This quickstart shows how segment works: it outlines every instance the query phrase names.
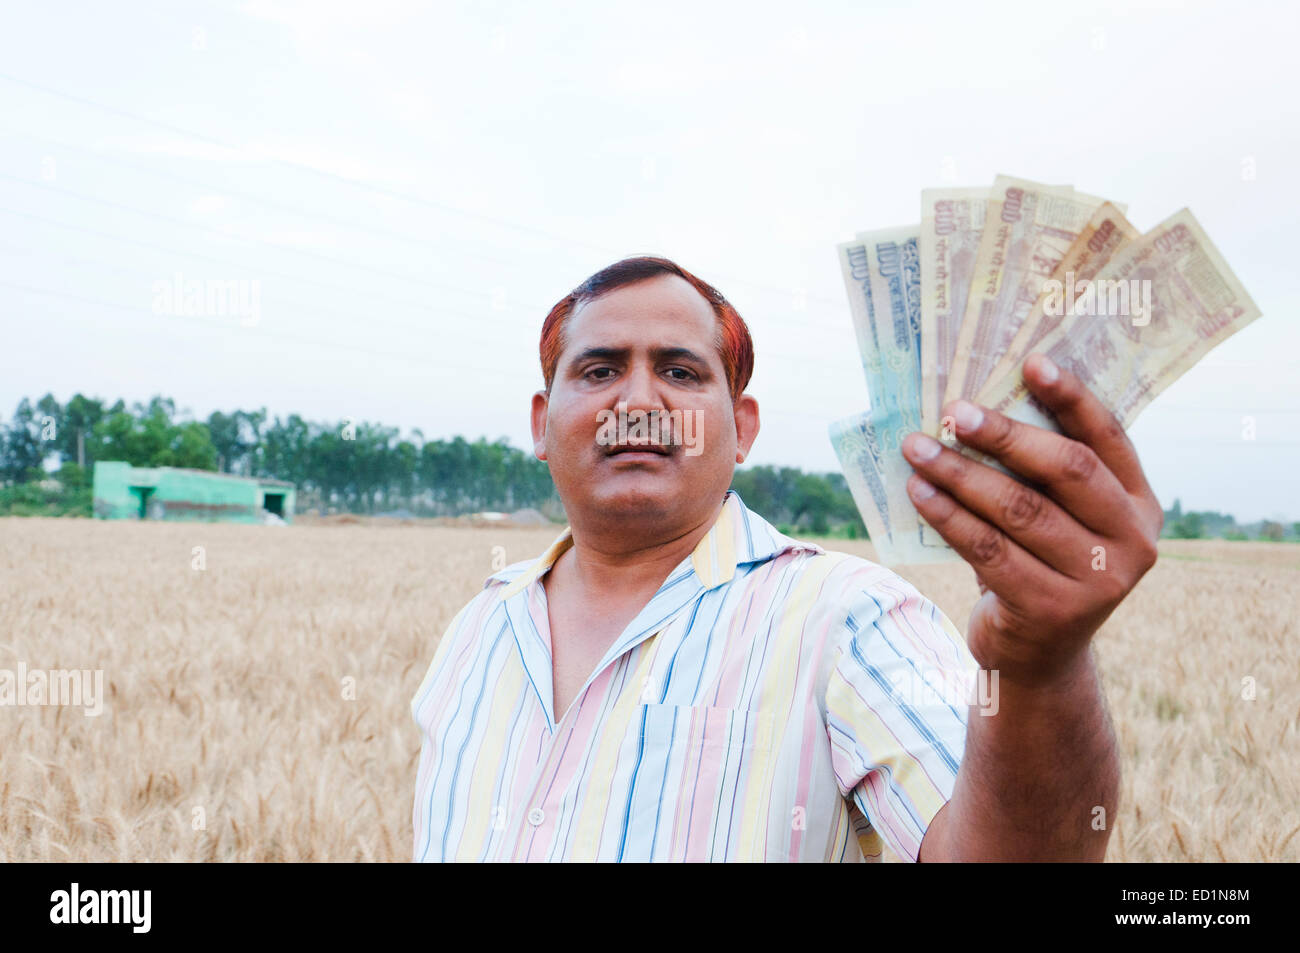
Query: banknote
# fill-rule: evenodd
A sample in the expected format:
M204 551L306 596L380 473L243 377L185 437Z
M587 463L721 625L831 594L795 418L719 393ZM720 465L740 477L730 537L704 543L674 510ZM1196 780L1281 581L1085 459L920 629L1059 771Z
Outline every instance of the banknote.
M862 516L879 563L886 565L896 564L899 560L893 546L891 528L889 524L890 510L886 499L883 480L884 465L872 425L870 411L833 422L829 428L830 437L855 504Z
M868 258L865 244L859 240L837 244L837 256L850 307L850 313L859 351L859 355L868 387L870 406L874 407L886 398L880 391L881 379L878 364L880 353L876 332Z
M921 265L919 247L919 225L861 233L856 237L866 251L868 278L871 291L866 310L874 325L874 334L861 336L875 341L879 353L869 362L877 376L870 412L872 428L883 459L882 480L890 513L891 541L895 552L916 562L943 561L954 555L941 537L919 517L907 494L906 481L912 470L900 451L904 436L921 428L920 386L921 348Z
M983 391L995 383L1003 376L1017 371L1022 362L1063 320L1067 310L1066 303L1072 303L1082 295L1087 284L1120 248L1141 236L1114 203L1106 202L1100 206L1069 248L1043 287L1033 307L1008 346L1006 353L990 373L977 400L982 401Z
M856 503L885 565L949 562L960 558L918 514L905 489L912 470L900 451L903 438L915 429L932 433L966 455L1023 482L999 462L951 439L940 412L945 403L961 395L1025 423L1060 432L1056 419L1027 392L1020 368L1029 352L1040 351L1075 374L1126 429L1156 396L1221 342L1261 313L1190 211L1184 209L1143 235L1125 217L1125 206L1078 193L1069 186L1048 186L1000 175L993 189L934 189L923 191L921 225L863 233L838 248L870 401L868 411L832 423L830 435Z
M1040 294L1042 283L1048 279L1103 200L1074 191L999 175L990 196L984 229L944 399L946 403L959 397L975 398L1006 351Z
M988 187L927 189L922 191L921 257L922 261L921 309L922 313L922 430L933 436L939 435L939 417L954 355L961 317L965 314L967 296L983 231L989 192Z
M924 544L914 527L919 519L910 501L902 511L891 507L886 488L887 480L906 480L912 471L900 455L886 456L881 452L869 411L831 423L829 434L854 501L862 516L877 554L877 561L883 565L927 564L960 561L961 557L944 543L937 546ZM892 522L896 513L911 522L913 531L899 534Z
M1117 252L1072 305L1073 315L1040 341L1034 348L1077 375L1127 429L1143 409L1159 394L1217 345L1261 315L1260 311L1190 211L1184 208ZM1028 392L1021 373L1008 374L984 394L985 404L1017 420L1059 431L1056 421Z
M883 562L892 549L891 541L894 529L891 525L890 511L883 486L884 469L879 440L870 424L873 415L886 416L897 403L897 392L889 394L881 368L881 350L879 344L869 258L865 241L855 240L837 245L837 255L847 295L860 358L867 384L870 411L864 416L865 424L854 430L847 420L838 430L833 426L831 434L855 500ZM868 519L870 511L867 501L877 505L880 518L875 525ZM886 534L877 541L879 532Z
M921 338L919 227L908 226L858 233L857 238L865 251L868 279L871 290L867 310L874 327L872 336L878 354L873 362L883 400L871 406L876 434L885 453L898 452L903 436L921 427L920 392Z

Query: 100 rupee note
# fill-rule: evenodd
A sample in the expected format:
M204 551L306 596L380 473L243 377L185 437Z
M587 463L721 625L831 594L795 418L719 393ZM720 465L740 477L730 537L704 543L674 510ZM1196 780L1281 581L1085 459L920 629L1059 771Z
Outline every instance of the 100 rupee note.
M1067 189L999 175L990 196L985 226L945 395L945 402L961 397L974 399L999 363L1040 294L1042 282L1050 276L1103 200Z
M1033 307L1009 345L1006 353L990 373L978 398L982 403L984 393L1005 375L1015 373L1022 362L1044 338L1059 326L1075 301L1084 293L1086 286L1119 249L1140 237L1140 233L1114 204L1107 202L1101 205L1067 251L1043 287Z
M922 191L921 259L922 263L921 305L922 315L922 430L932 436L938 436L940 411L942 406L983 231L989 188L932 188Z
M1072 314L1034 348L1077 375L1127 430L1150 402L1212 349L1258 317L1261 312L1189 210L1183 209L1116 253L1073 304ZM1019 372L1007 375L983 395L985 405L1022 422L1060 431L1052 415L1030 394Z

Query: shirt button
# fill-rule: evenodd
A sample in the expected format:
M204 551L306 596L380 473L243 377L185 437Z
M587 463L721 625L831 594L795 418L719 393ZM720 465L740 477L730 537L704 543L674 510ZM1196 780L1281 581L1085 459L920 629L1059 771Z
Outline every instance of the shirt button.
M528 822L534 826L540 826L543 822L545 818L544 810L538 808L534 808L529 811L527 818Z

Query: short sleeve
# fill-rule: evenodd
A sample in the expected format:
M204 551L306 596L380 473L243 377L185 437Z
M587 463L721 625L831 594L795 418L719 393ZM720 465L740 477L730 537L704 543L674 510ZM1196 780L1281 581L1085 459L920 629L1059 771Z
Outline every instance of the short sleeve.
M842 627L824 684L822 701L834 770L841 795L854 802L873 830L858 832L867 855L875 833L902 859L915 862L927 827L952 794L965 746L968 707L975 695L978 666L960 632L934 604L898 575L871 562L859 561L840 591L843 602Z

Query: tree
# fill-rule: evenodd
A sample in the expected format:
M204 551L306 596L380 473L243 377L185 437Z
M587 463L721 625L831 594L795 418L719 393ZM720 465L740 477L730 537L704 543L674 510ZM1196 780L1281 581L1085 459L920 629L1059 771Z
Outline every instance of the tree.
M27 398L23 398L16 409L13 419L9 425L0 435L3 439L3 452L0 456L0 469L5 480L19 483L42 478L42 465L47 449L41 438L42 427L37 413Z
M241 438L246 448L244 467L244 473L249 476L274 475L265 473L262 457L264 441L264 433L267 428L268 413L264 407L256 411L236 411L235 416L241 421Z
M265 428L260 441L258 463L253 475L280 478L302 485L308 485L312 427L298 415L292 414L282 423L278 415L271 425Z
M168 446L159 456L156 466L167 466L208 470L215 470L217 465L217 452L211 441L207 427L203 423L191 421L172 427L168 437Z
M41 463L52 453L57 451L60 438L66 431L66 422L64 410L52 393L47 393L36 403L36 414L39 438L41 442ZM44 476L43 472L38 476Z
M1190 539L1198 539L1203 537L1204 533L1201 515L1196 512L1189 512L1180 519L1176 521L1172 528L1170 535L1175 538Z
M215 410L206 420L212 443L218 454L218 468L220 472L235 473L239 471L238 465L249 449L242 440L240 411L230 415Z
M95 425L92 434L95 460L120 460L138 467L168 466L210 470L216 470L218 454L206 424L192 421L180 423L174 422L175 408L173 401L156 396L146 405L136 403L133 413L126 410L120 401Z
M1279 542L1284 540L1286 533L1285 527L1281 523L1274 521L1265 521L1261 527L1260 538L1264 540Z
M83 465L87 468L93 468L94 456L94 447L91 441L91 435L96 424L104 417L105 411L102 401L85 397L78 393L73 396L64 409L65 424L60 433L57 448L61 455L63 461L72 461Z
M812 533L825 535L829 530L828 518L835 506L835 499L831 488L825 480L813 474L801 474L797 480L791 507L794 512L796 525L807 523Z

